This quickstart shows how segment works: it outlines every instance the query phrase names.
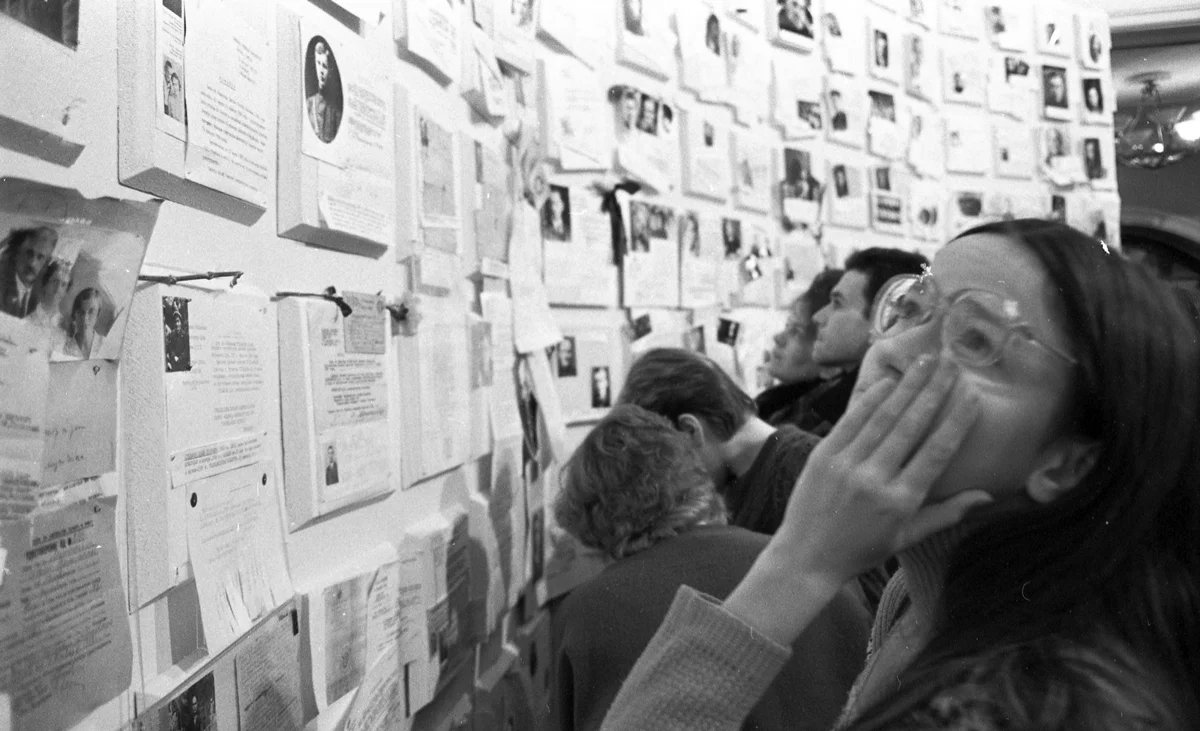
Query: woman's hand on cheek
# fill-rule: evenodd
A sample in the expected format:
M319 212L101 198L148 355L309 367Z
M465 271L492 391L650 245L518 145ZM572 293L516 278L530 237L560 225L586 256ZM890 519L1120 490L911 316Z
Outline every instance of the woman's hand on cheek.
M782 526L773 540L772 551L783 551L800 571L839 584L931 534L958 523L970 508L992 500L984 491L966 491L938 504L924 505L928 491L950 462L978 413L976 399L969 393L950 399L958 376L958 365L926 356L910 367L899 382L889 378L871 385L812 454L791 496Z

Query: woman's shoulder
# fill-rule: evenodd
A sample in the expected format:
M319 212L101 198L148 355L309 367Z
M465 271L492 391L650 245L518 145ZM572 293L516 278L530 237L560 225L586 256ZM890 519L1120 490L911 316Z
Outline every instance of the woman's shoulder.
M907 729L999 729L1022 728L1072 729L1187 729L1183 715L1155 669L1135 655L1121 640L1106 636L1085 642L1061 637L1044 638L999 648L948 664L953 669L926 702L918 704L897 727Z

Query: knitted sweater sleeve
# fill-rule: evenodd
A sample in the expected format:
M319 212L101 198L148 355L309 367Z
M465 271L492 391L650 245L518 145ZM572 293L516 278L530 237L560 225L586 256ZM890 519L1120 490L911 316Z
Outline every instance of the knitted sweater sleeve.
M756 632L722 607L718 600L682 585L662 624L623 684L605 719L603 731L642 729L693 731L737 730L791 655L791 650Z

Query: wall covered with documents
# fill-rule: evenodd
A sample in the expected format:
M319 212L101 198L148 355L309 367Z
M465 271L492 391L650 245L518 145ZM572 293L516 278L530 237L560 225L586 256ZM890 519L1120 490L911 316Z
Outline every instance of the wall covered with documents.
M183 0L15 0L0 7L7 70L0 99L0 711L0 729L505 728L543 728L550 670L548 604L603 565L553 524L560 469L581 436L615 401L632 357L655 346L704 351L754 393L764 387L763 351L814 274L864 246L895 246L927 253L974 224L1022 216L1055 217L1119 247L1107 19L1083 5L1017 0Z

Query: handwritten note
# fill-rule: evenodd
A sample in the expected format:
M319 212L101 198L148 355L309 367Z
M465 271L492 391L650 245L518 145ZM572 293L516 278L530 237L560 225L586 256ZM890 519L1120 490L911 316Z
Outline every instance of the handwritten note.
M46 410L45 449L43 455L43 483L52 485L102 474L115 470L115 455L117 364L111 361L91 360L92 361L56 362L49 364L49 396Z
M238 694L239 727L245 731L291 728L301 728L304 724L299 667L299 636L294 622L295 604L290 602L267 618L247 641L234 660Z

